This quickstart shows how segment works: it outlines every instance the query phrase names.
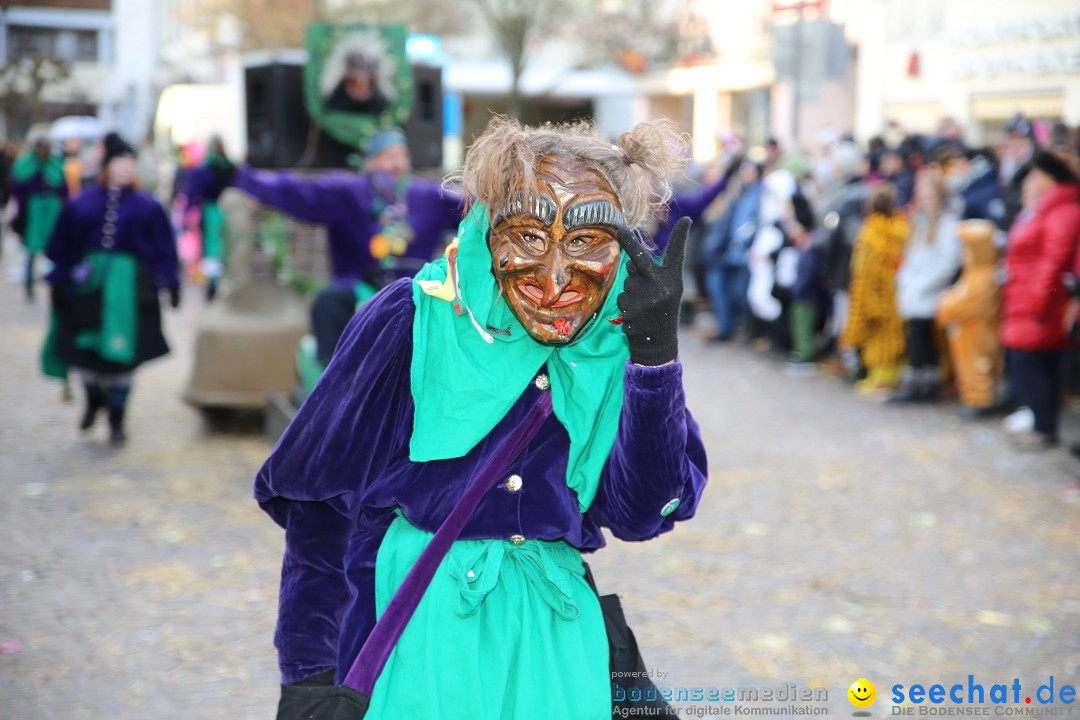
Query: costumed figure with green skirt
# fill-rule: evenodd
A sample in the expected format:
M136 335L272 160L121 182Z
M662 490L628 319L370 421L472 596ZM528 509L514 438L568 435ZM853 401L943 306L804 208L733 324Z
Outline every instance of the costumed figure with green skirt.
M134 149L113 132L106 137L102 182L66 205L60 215L45 254L55 264L47 279L52 285L53 309L51 327L42 355L44 373L57 377L69 367L77 368L85 386L87 402L79 427L89 431L101 409L107 409L111 443L118 445L126 441L125 414L134 369L144 362L167 354L169 349L162 332L159 293L166 290L174 309L180 302L177 253L169 221L159 202L151 195L138 189Z
M188 193L190 205L198 207L201 213L202 253L200 268L207 281L207 299L212 300L215 296L227 262L227 233L226 218L219 203L220 195L230 186L236 169L226 155L221 138L213 137L210 142L205 161L192 174L188 182Z
M44 251L68 194L64 171L65 157L53 153L48 140L43 139L36 142L33 150L22 155L15 161L11 176L11 192L16 201L18 213L11 226L21 235L27 252L25 283L27 300L34 301L35 262L38 255Z
M671 122L639 124L613 144L587 123L532 128L497 118L472 145L460 177L470 206L443 258L386 287L360 308L343 335L325 373L258 474L254 496L286 533L276 641L283 684L340 683L393 594L477 472L491 461L505 465L441 563L374 685L366 720L426 718L430 720L608 720L613 708L608 639L598 597L586 579L582 555L604 546L603 528L624 541L647 541L693 516L707 480L706 455L698 427L686 407L677 339L687 218L676 224L665 252L647 245L641 230L670 197L669 177L683 164L685 147ZM553 410L519 455L502 457L503 444L548 399Z

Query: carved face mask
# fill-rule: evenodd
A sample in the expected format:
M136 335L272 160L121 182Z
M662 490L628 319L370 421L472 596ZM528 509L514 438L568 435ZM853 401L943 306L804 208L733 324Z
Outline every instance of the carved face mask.
M494 274L501 292L512 312L531 336L541 343L556 345L569 343L602 307L615 279L620 252L616 234L624 222L618 199L610 185L600 174L579 159L543 156L536 163L536 188L532 194L519 193L506 207L495 210L496 222L489 235Z

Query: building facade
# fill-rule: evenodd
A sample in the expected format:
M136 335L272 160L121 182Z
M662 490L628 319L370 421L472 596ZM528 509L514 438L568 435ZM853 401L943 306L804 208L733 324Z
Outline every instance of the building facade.
M1001 139L1007 119L1017 112L1045 122L1063 121L1073 127L1080 123L1080 6L1073 0L948 0L864 0L860 5L860 53L857 86L856 131L862 139L884 132L892 124L910 132L931 132L942 117L954 117L966 130L969 143L990 145Z
M0 57L5 64L40 56L55 59L70 66L70 75L65 81L46 84L40 98L42 115L49 119L67 115L95 115L106 100L110 69L116 57L114 25L111 0L27 0L0 7ZM17 111L9 118L14 127L3 129L8 134L24 134L30 123L38 119Z

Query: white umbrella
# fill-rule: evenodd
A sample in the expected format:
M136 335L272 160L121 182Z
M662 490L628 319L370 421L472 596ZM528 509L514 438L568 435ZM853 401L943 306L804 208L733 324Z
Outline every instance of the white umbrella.
M52 123L49 132L49 138L54 141L62 142L70 138L79 138L85 140L99 140L106 134L105 129L98 117L90 116L67 116L58 119Z

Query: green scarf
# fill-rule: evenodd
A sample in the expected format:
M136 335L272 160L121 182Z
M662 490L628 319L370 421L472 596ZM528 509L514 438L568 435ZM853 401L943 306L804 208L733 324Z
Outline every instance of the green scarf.
M43 161L39 160L32 152L19 156L12 169L12 178L14 182L25 183L40 173L48 190L30 195L27 199L27 207L19 210L26 213L26 220L24 241L29 252L36 254L44 251L49 242L57 219L63 207L63 199L60 193L64 185L63 158L58 156L51 156Z
M40 172L43 173L43 178L46 184L52 188L59 190L64 184L63 166L64 160L61 156L51 155L42 162L33 152L26 152L17 159L12 168L12 181L21 183L27 181Z
M571 344L557 348L540 344L530 337L503 299L491 270L492 262L487 242L488 219L485 206L477 203L459 227L455 261L451 250L447 257L428 264L418 274L412 290L415 308L411 378L415 415L409 458L415 462L463 457L500 422L546 363L555 414L566 428L571 444L567 469L567 485L577 493L581 512L587 510L595 495L603 468L615 442L623 400L623 379L630 350L621 327L610 322L620 315L616 301L625 281L628 258L623 252L614 284L597 317ZM457 284L447 280L449 264L456 266Z
M102 291L102 319L99 328L78 333L75 340L76 348L94 351L104 360L121 364L129 364L135 361L137 321L137 262L134 256L126 253L94 251L87 255L87 261L90 266L90 277L78 287L78 294Z

